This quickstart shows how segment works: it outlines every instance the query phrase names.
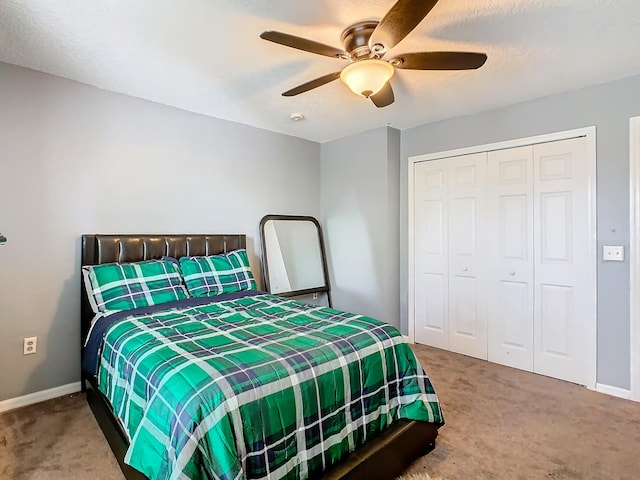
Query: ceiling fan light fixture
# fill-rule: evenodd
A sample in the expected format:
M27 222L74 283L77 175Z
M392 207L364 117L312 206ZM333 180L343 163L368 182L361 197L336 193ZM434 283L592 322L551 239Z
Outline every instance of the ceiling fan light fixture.
M367 59L352 63L343 69L340 75L341 80L355 93L367 98L379 92L386 84L390 80L394 73L394 67L386 61L374 59Z

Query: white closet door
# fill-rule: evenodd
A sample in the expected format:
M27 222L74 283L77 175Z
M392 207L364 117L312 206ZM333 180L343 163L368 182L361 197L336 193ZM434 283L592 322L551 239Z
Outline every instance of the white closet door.
M533 270L533 146L527 146L490 152L488 156L487 187L487 222L486 227L488 246L488 360L524 370L533 371L533 352L534 328L533 301L534 293Z
M487 153L478 153L449 159L449 192L448 196L449 250L449 347L451 351L487 360L486 278L485 207L486 171Z
M415 254L415 292L414 296L415 326L415 342L449 350L448 321L448 234L447 204L448 178L446 161L438 160L415 164L414 174Z
M534 192L536 208L534 212L535 262L535 303L534 312L535 338L534 372L582 384L587 384L589 364L587 357L585 334L592 329L592 317L589 284L589 264L593 261L588 255L589 225L589 207L586 159L586 140L581 138L534 145Z

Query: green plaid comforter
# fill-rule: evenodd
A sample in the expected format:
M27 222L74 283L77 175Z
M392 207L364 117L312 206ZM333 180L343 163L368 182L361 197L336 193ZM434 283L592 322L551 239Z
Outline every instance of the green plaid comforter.
M268 295L260 295L184 309L172 309L149 315L131 316L113 325L106 333L99 369L99 387L111 403L131 441L124 461L153 479L303 479L332 465L396 419L405 418L442 424L442 414L431 384L411 350L396 328L366 317Z

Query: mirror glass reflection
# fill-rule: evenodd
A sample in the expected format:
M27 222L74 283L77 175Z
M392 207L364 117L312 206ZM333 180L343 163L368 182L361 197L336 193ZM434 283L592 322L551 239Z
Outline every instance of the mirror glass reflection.
M290 296L318 292L328 292L329 288L326 272L326 265L320 225L314 217L268 215L261 220L261 230L264 268L265 276L265 287L270 293Z

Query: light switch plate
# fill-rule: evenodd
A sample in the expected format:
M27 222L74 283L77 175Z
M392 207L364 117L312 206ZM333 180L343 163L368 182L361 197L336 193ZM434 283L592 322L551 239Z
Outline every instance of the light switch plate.
M624 261L624 246L603 246L603 261Z

